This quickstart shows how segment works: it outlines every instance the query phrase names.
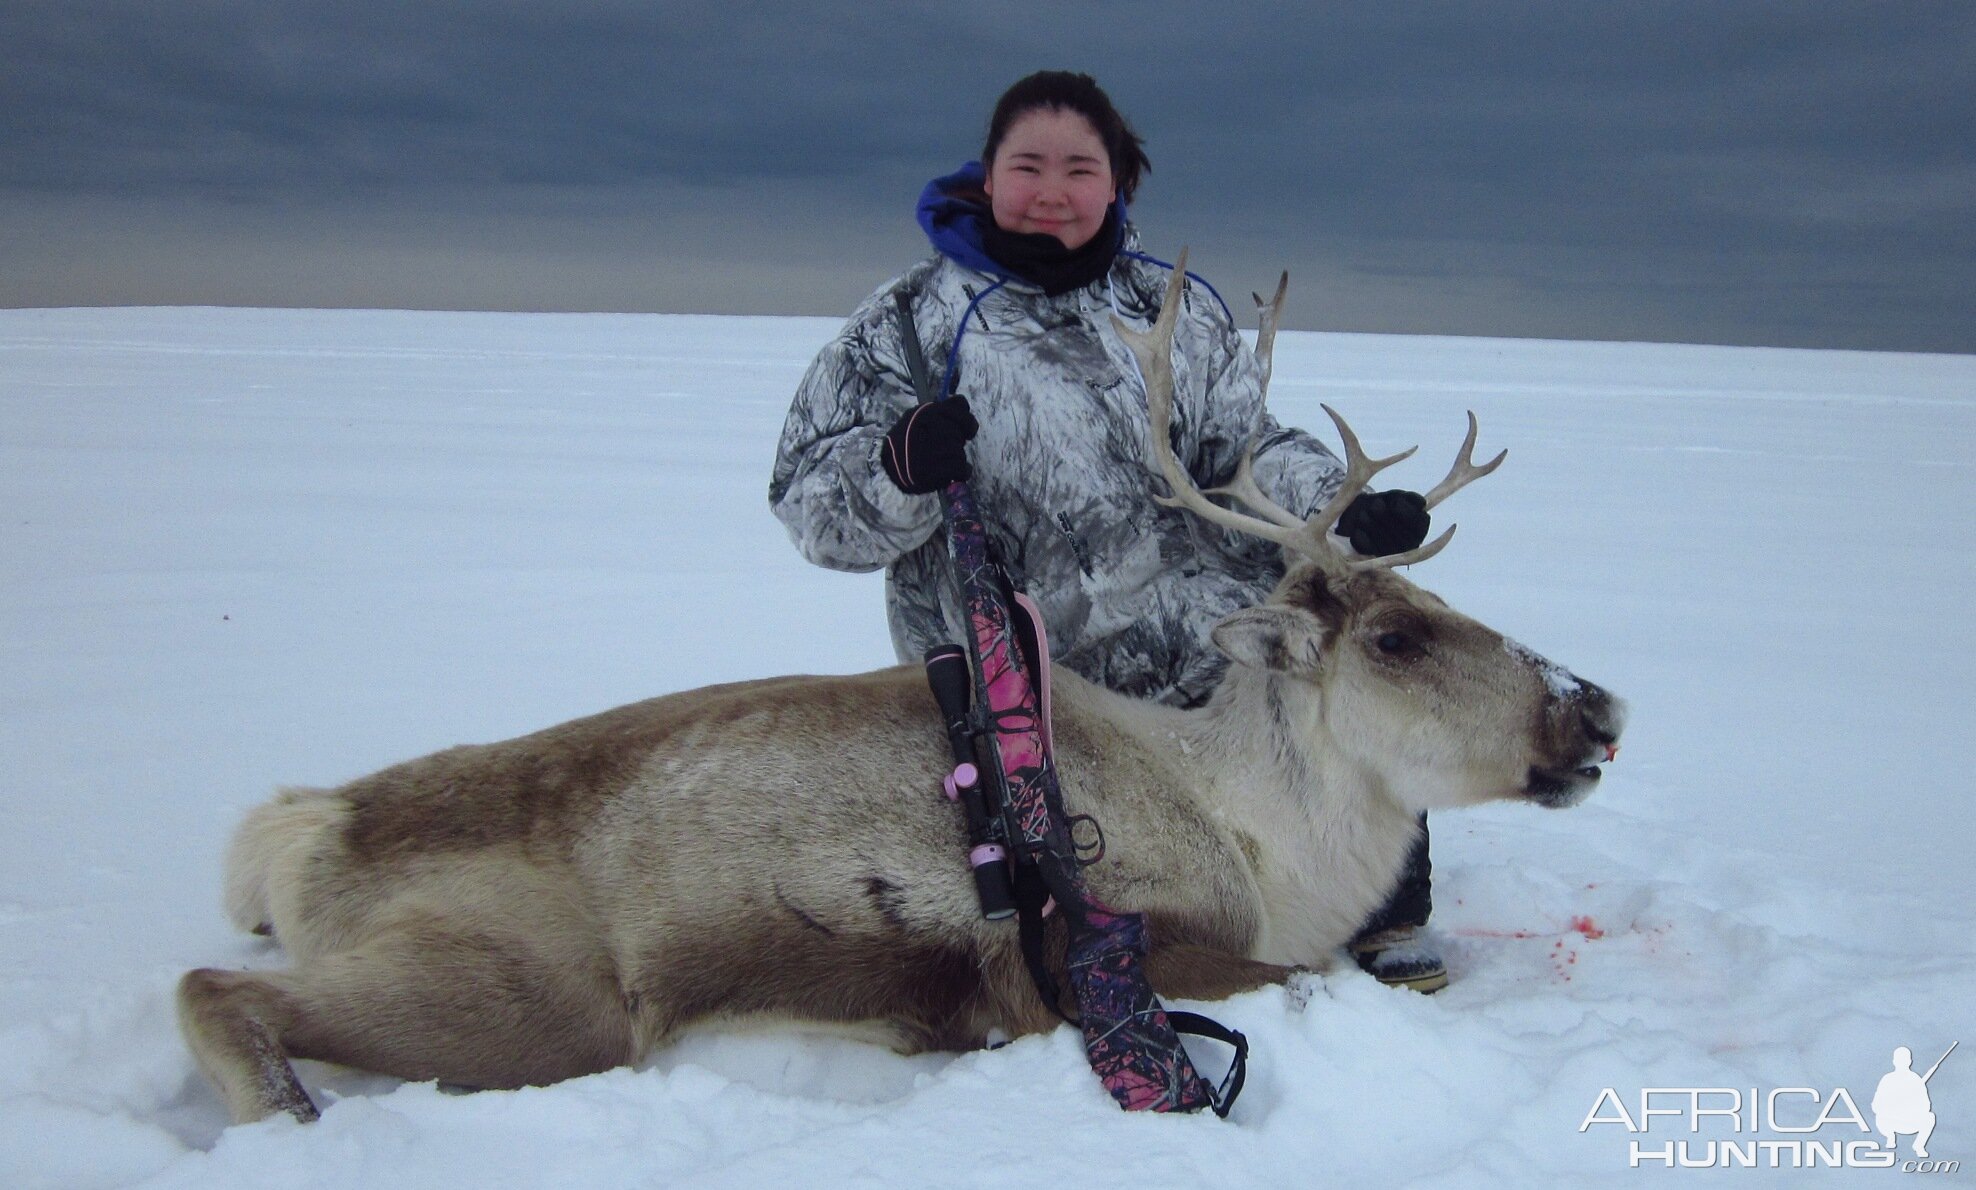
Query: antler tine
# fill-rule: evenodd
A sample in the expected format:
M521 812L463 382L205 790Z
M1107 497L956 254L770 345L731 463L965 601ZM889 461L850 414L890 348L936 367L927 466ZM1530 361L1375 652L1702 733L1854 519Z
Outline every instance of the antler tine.
M1507 449L1502 451L1488 463L1478 467L1473 464L1472 455L1478 432L1478 423L1474 412L1468 411L1468 435L1449 474L1426 495L1426 507L1431 510L1455 492L1470 483L1493 472L1506 459Z
M1428 559L1441 552L1453 537L1457 526L1451 525L1434 540L1412 550L1396 554L1354 559L1348 565L1354 570L1391 569L1396 567L1411 565Z
M1250 445L1241 458L1234 476L1229 482L1206 492L1210 496L1223 495L1235 499L1269 521L1289 529L1301 529L1306 519L1283 508L1262 492L1253 475L1254 437L1262 421L1264 406L1259 399ZM1260 370L1259 398L1266 398L1272 372L1273 345L1287 293L1288 274L1286 269L1281 274L1273 299L1266 301L1258 294L1251 293L1258 312L1258 330L1255 353Z
M1330 530L1355 498L1362 493L1369 482L1377 473L1410 457L1418 450L1417 445L1390 457L1375 459L1366 455L1355 434L1342 416L1328 405L1322 405L1338 430L1346 453L1346 472L1342 484L1330 500L1306 522L1311 532L1321 537Z
M1254 354L1260 367L1262 393L1266 396L1272 374L1274 341L1287 292L1288 274L1286 269L1281 274L1274 298L1267 302L1258 294L1252 292L1258 315L1258 331Z
M1283 508L1262 492L1254 477L1253 460L1254 448L1252 444L1243 454L1233 478L1227 483L1208 490L1207 496L1225 495L1239 501L1261 517L1286 529L1301 530L1306 524L1305 519Z
M1184 296L1186 253L1184 249L1174 266L1158 319L1147 332L1136 331L1114 314L1113 327L1135 356L1146 388L1150 425L1150 446L1153 459L1174 494L1160 502L1187 509L1208 522L1275 542L1284 548L1335 565L1339 556L1303 523L1281 524L1219 506L1201 492L1173 452L1170 435L1174 383L1171 362L1172 341ZM1238 471L1238 484L1248 471L1246 465ZM1253 477L1249 474L1248 487L1254 489Z
M1469 410L1467 435L1456 460L1446 477L1425 496L1427 509L1434 509L1449 496L1468 484L1491 473L1498 468L1507 456L1507 450L1502 451L1492 460L1481 466L1473 465L1472 454L1478 432L1478 422L1473 412ZM1355 560L1350 564L1354 570L1386 569L1413 564L1431 558L1445 547L1454 534L1455 526L1451 525L1437 539L1416 549L1398 554Z

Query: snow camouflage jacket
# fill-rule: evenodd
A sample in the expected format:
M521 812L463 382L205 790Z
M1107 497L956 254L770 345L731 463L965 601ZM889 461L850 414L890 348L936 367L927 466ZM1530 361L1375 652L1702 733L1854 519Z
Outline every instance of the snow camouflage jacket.
M1040 605L1055 662L1121 693L1190 706L1210 694L1226 665L1208 638L1222 616L1264 600L1285 571L1279 548L1154 502L1166 485L1146 456L1149 420L1137 365L1109 321L1115 308L1128 325L1145 327L1158 317L1168 269L1138 254L1131 230L1106 279L1058 296L937 254L871 295L815 359L798 389L779 443L768 496L773 509L809 561L848 572L887 568L888 619L899 660L917 662L931 645L967 640L967 623L946 551L939 495L906 495L887 478L878 460L884 434L918 400L910 382L893 294L908 295L934 384L966 395L981 428L971 446L972 488L996 552L1012 578ZM1308 433L1279 425L1263 410L1258 364L1213 290L1191 283L1174 340L1176 454L1203 489L1227 481L1253 439L1257 483L1280 506L1307 515L1338 489L1343 465Z

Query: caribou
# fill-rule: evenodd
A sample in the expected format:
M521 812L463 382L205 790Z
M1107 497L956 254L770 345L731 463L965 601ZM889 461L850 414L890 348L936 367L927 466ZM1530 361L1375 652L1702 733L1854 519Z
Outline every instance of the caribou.
M247 814L226 857L225 906L239 927L275 937L293 962L288 970L193 969L178 984L178 1017L189 1048L237 1121L319 1114L290 1062L297 1057L477 1089L541 1085L634 1062L687 1026L758 1016L846 1027L906 1052L968 1049L1060 1025L1031 982L1012 921L984 921L965 862L961 815L936 793L952 761L921 671L904 666L851 676L787 676L673 693L495 744L451 748L330 789L288 789ZM1347 468L1337 494L1308 518L1278 508L1258 489L1245 458L1231 483L1203 493L1172 453L1170 344L1184 284L1184 257L1156 322L1144 333L1117 322L1146 379L1153 461L1188 514L1281 544L1289 569L1267 601L1224 618L1212 638L1232 664L1206 705L1188 711L1129 699L1061 670L1054 673L1054 747L1066 808L1102 823L1107 853L1084 874L1103 901L1149 915L1148 978L1162 997L1213 1001L1324 968L1395 884L1419 814L1502 799L1562 808L1586 797L1615 753L1625 713L1617 698L1453 609L1394 570L1440 552L1454 530L1405 555L1358 559L1327 531L1374 475L1413 452L1374 460L1334 410ZM1473 414L1450 474L1426 496L1430 508L1500 464L1473 465ZM1284 292L1280 285L1257 338L1265 374Z

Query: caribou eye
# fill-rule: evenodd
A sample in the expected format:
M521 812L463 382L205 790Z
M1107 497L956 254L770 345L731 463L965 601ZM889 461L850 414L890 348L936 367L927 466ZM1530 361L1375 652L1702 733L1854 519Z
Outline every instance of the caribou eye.
M1425 657L1433 636L1430 626L1410 614L1383 617L1383 623L1373 623L1369 628L1369 643L1384 658L1398 662L1409 663Z

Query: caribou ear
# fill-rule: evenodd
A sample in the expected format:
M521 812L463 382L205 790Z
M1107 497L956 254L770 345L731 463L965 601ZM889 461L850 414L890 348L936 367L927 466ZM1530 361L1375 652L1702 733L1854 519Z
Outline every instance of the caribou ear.
M1321 619L1298 608L1267 605L1240 610L1224 618L1212 630L1211 637L1217 648L1235 663L1294 675L1315 676L1322 668L1326 629Z

